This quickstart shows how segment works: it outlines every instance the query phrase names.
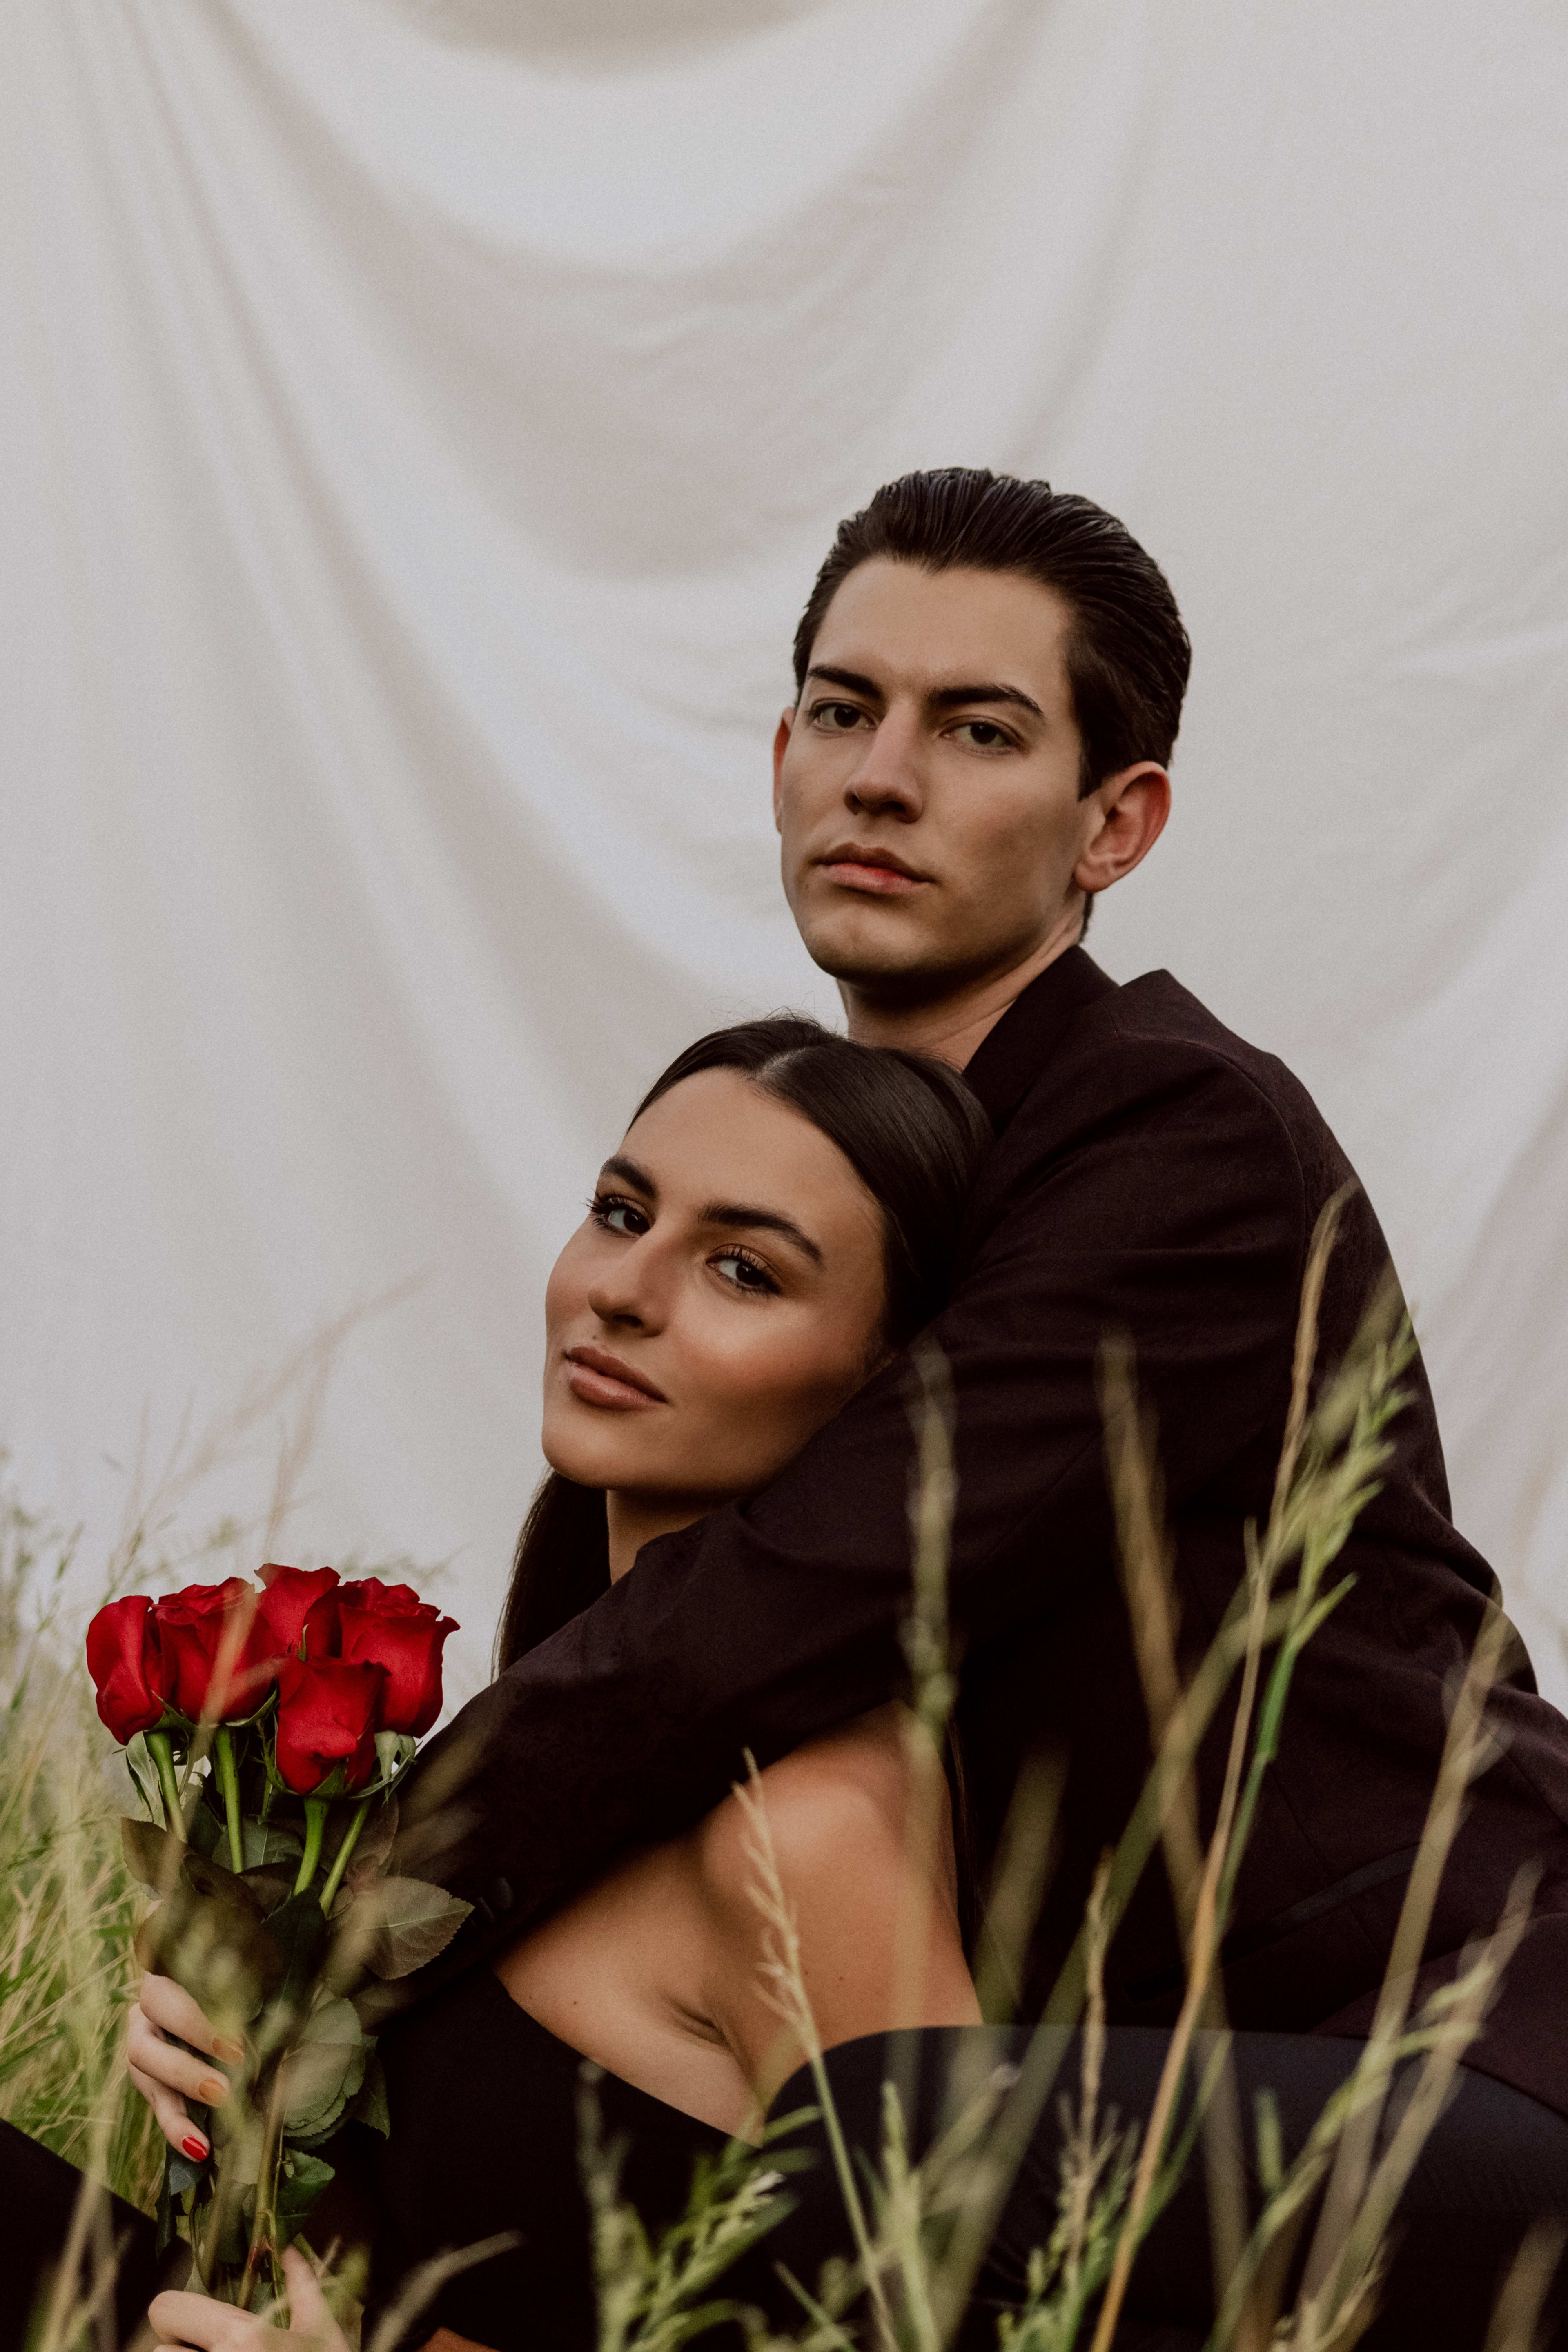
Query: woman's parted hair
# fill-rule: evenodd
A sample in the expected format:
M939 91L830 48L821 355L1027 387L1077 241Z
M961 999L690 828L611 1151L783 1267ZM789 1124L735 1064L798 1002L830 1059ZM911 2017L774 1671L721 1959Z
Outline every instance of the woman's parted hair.
M879 1207L883 1222L886 1308L882 1337L892 1349L905 1345L937 1312L946 1298L966 1199L992 1132L985 1112L963 1078L947 1065L901 1049L868 1047L841 1037L805 1015L782 1013L711 1033L688 1048L665 1070L638 1104L633 1120L684 1080L712 1068L736 1070L811 1122L843 1153ZM497 1642L498 1673L571 1620L605 1591L609 1581L605 1507L602 1490L580 1486L552 1471L539 1488L521 1534Z

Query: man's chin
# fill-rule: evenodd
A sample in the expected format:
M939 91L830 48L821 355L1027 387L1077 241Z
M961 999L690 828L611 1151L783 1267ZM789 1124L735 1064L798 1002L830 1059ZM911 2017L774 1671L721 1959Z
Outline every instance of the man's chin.
M965 967L932 951L925 943L850 940L841 936L814 938L803 933L803 942L815 963L840 985L872 1003L911 1007L942 999L964 983L967 974Z

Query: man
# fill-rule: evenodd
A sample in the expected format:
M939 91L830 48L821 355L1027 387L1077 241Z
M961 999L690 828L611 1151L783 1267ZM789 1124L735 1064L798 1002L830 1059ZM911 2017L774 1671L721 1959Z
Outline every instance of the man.
M1163 828L1190 647L1161 572L1111 516L1042 485L957 469L894 482L842 527L804 613L773 764L785 890L808 950L839 982L852 1035L938 1053L965 1070L997 1133L973 1196L952 1299L931 1328L952 1373L958 1486L948 1591L963 1668L958 1718L983 1895L1018 1789L1056 1785L1055 1836L1035 1858L1044 1894L1014 1990L1017 2014L1037 2017L1079 1930L1098 1858L1127 1824L1150 1764L1150 1725L1119 1579L1100 1393L1104 1341L1126 1339L1156 1426L1173 1547L1183 1662L1203 1654L1243 1581L1247 1522L1267 1520L1289 1397L1301 1281L1315 1223L1352 1171L1310 1098L1278 1062L1231 1034L1163 972L1117 987L1079 946L1094 896L1139 865ZM878 1375L763 1494L644 1548L633 1571L497 1681L427 1750L404 1800L403 1859L477 1906L454 1957L499 1951L626 1844L678 1832L721 1799L749 1746L764 1763L880 1702L907 1681L898 1633L909 1607L911 1433L907 1365ZM1453 1528L1430 1391L1415 1364L1380 1485L1334 1568L1356 1581L1304 1652L1242 1872L1220 1977L1231 2023L1276 2037L1366 2032L1442 1749L1452 1687L1494 1602L1490 1570ZM1415 1998L1450 1977L1468 1941L1497 1922L1521 1863L1542 1869L1536 1916L1469 2064L1489 2074L1452 2111L1466 2211L1441 2147L1432 2213L1406 2212L1393 2341L1461 2342L1542 2195L1568 2200L1568 2035L1551 2032L1568 1961L1568 1730L1538 1697L1518 1645L1493 1708L1503 1746L1446 1873ZM1168 2024L1182 1996L1183 1941L1163 1872L1149 1868L1110 1947L1105 1983L1112 2024ZM1352 1190L1321 1303L1321 1360L1342 1358L1388 1263L1372 1207ZM1354 2052L1271 2040L1263 2071L1297 2146ZM1125 2112L1147 2114L1146 2037L1113 2035L1107 2078ZM1229 1723L1223 1707L1198 1768L1204 1829L1212 1822ZM1026 2200L1022 2252L1049 2231L1055 2146L1041 2162L1044 2225ZM1533 2147L1523 2189L1475 2150ZM1201 2215L1165 2232L1166 2250L1205 2241ZM1205 2285L1169 2295L1152 2309L1199 2313ZM1468 2303L1454 2271L1460 2237L1472 2247ZM1438 2321L1411 2317L1436 2276Z
M1317 1216L1352 1172L1309 1097L1279 1062L1234 1037L1163 972L1117 987L1078 945L1094 897L1139 865L1163 830L1190 649L1170 587L1114 518L1043 486L959 468L894 482L842 527L805 611L795 646L797 696L776 733L774 801L787 896L813 959L838 980L853 1036L936 1052L964 1069L996 1126L951 1303L931 1330L952 1369L958 1480L949 1600L963 1666L959 1717L983 1882L1026 1767L1061 1777L1051 1870L1018 1986L1020 2014L1038 2013L1080 1924L1096 1859L1127 1824L1150 1762L1149 1724L1118 1575L1100 1390L1104 1339L1125 1337L1159 1434L1186 1661L1203 1654L1242 1581L1246 1523L1265 1521L1285 1419L1302 1273ZM410 1826L412 1858L476 1903L479 1947L514 1937L622 1844L670 1832L719 1799L748 1745L763 1762L882 1699L901 1682L911 1448L907 1367L878 1376L761 1496L647 1547L634 1573L479 1696L444 1738L466 1760L456 1794L436 1742ZM1417 1362L1381 1483L1336 1568L1357 1580L1304 1654L1242 1874L1222 1979L1233 2024L1350 2034L1365 2032L1430 1794L1451 1689L1493 1600L1491 1571L1453 1528L1432 1399ZM1509 1745L1446 1875L1420 1989L1443 1981L1469 1937L1497 1921L1521 1860L1545 1867L1540 1910L1473 2063L1568 2114L1568 2035L1543 2045L1535 1998L1568 1961L1568 1748L1516 1645L1497 1706ZM1149 1870L1110 1948L1107 1987L1113 2021L1163 2023L1180 2000L1182 1941L1163 1873ZM1374 1214L1352 1191L1322 1301L1321 1361L1342 1359L1388 1262ZM1210 1816L1227 1726L1224 1709L1199 1771Z

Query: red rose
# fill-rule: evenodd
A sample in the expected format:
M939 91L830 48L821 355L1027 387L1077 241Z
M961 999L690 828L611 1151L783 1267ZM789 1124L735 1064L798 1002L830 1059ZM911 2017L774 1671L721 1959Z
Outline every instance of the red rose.
M170 1706L193 1721L205 1714L216 1721L247 1717L259 1706L276 1675L282 1653L279 1641L261 1614L256 1589L237 1577L216 1586L192 1586L155 1602L153 1616L161 1655L159 1684Z
M103 1723L121 1744L156 1725L164 1714L164 1701L158 1685L159 1648L156 1632L150 1621L153 1604L148 1596L135 1594L110 1602L95 1613L86 1634L87 1664L97 1692L97 1709Z
M329 1567L311 1571L275 1563L266 1563L258 1570L265 1589L257 1612L271 1629L280 1651L323 1656L337 1654L337 1614L334 1590L339 1582L337 1572Z
M419 1737L434 1724L442 1704L442 1649L457 1624L404 1585L384 1586L374 1577L341 1585L337 1592L342 1658L346 1662L374 1664L387 1670L380 1728Z
M284 1659L279 1675L279 1703L276 1736L276 1766L279 1777L296 1794L310 1795L338 1765L343 1765L345 1789L359 1788L369 1779L375 1763L374 1739L384 1674L378 1665L289 1655Z

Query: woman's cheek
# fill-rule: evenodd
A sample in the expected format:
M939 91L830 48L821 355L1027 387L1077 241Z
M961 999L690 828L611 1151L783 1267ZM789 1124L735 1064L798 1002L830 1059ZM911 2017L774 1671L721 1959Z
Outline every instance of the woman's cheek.
M587 1233L582 1227L569 1240L557 1257L547 1282L544 1305L547 1348L553 1354L559 1333L586 1309L587 1293L592 1282L591 1252Z

